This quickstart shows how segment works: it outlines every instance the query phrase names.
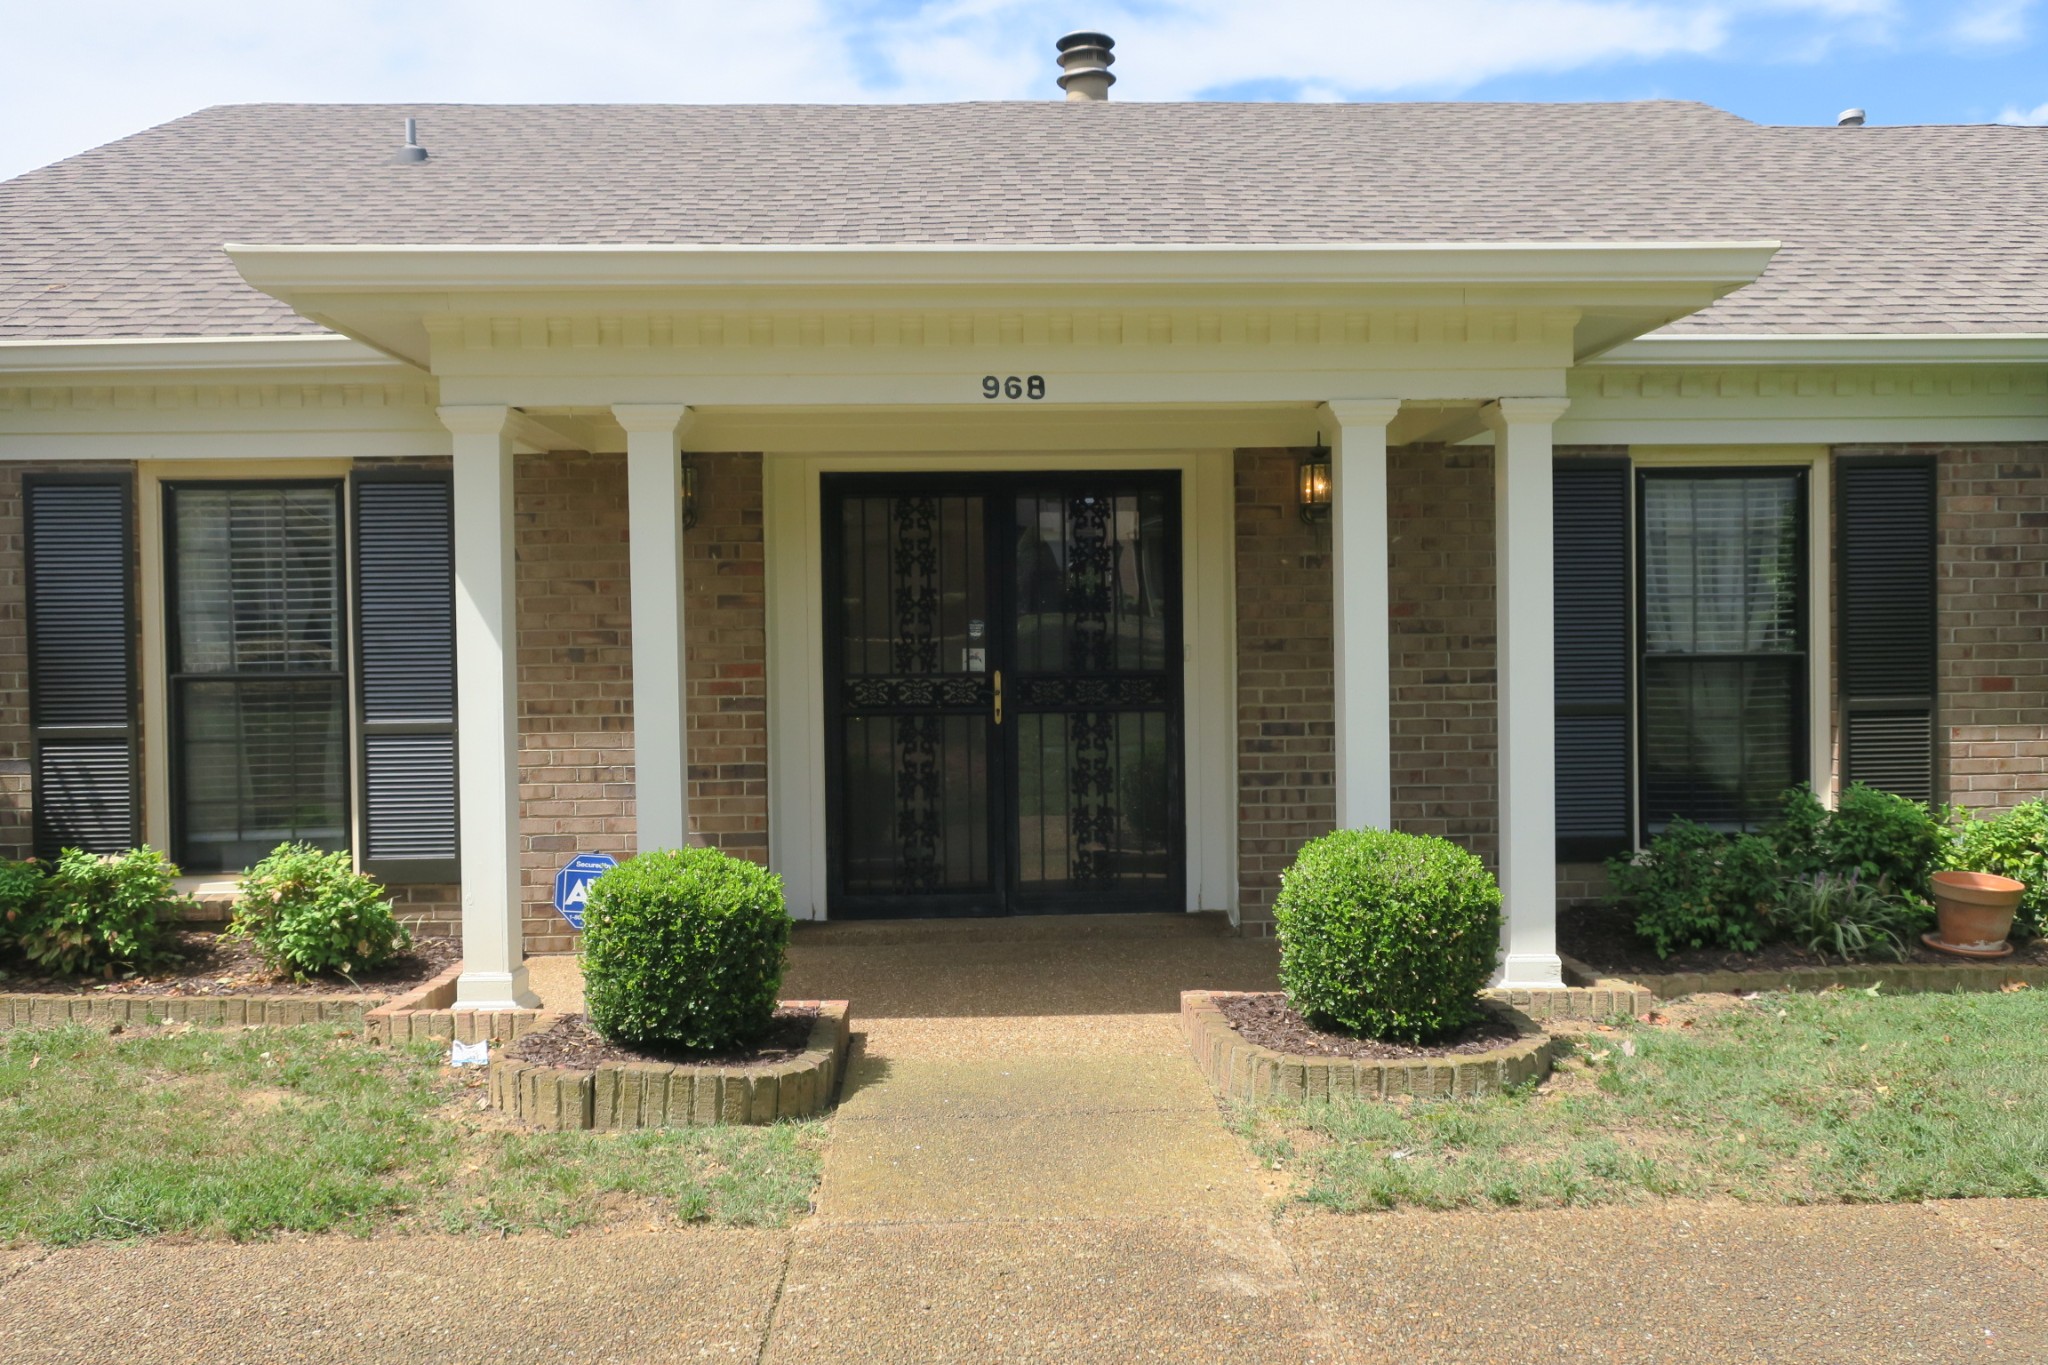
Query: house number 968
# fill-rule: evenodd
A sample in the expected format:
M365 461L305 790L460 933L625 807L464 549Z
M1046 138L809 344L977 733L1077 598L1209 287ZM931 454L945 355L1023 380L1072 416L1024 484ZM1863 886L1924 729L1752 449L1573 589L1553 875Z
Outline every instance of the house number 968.
M1046 392L1046 381L1042 375L1033 375L1026 377L1010 376L1002 378L989 374L982 379L981 386L984 397L990 400L1002 398L1014 400L1027 398L1033 400L1044 399Z

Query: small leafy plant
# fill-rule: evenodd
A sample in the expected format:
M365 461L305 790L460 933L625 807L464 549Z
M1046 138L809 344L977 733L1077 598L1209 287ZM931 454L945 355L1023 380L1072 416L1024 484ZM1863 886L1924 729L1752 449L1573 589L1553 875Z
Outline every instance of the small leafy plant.
M107 857L66 848L35 892L16 908L16 948L27 961L45 971L66 975L101 975L111 980L118 971L135 971L161 960L169 931L168 917L183 902L174 885L180 869L156 850L146 847ZM17 891L27 886L18 866L9 877Z
M608 870L592 884L585 912L583 938L586 1010L593 1028L615 1042L667 1051L715 1051L756 1041L771 1025L784 970L790 924L779 878L759 866L705 847L645 852Z
M1291 1007L1316 1026L1373 1038L1420 1044L1451 1033L1478 1018L1478 996L1498 962L1501 900L1498 884L1477 857L1442 838L1371 829L1335 832L1306 844L1283 877L1274 912L1282 953L1279 977Z
M1927 805L1856 782L1842 792L1835 810L1829 814L1818 838L1821 867L1840 874L1856 873L1866 882L1885 881L1899 890L1925 896L1929 878L1946 841L1941 822Z
M300 980L323 973L347 974L377 965L411 945L411 934L395 919L391 902L374 879L355 870L348 852L327 852L305 843L283 843L242 876L233 919L224 937L248 940L267 964Z
M1872 883L1853 871L1846 873L1822 872L1789 880L1782 889L1774 915L1775 925L1786 937L1825 958L1829 954L1850 962L1872 957L1904 960L1909 935L1924 927L1930 918L1926 903L1894 893L1882 878Z
M2026 885L2015 919L2015 940L2048 931L2048 802L2035 799L1988 818L1974 818L1964 812L1956 811L1951 836L1941 854L1942 867L1954 870L1985 872L2012 878Z
M26 930L42 889L43 867L33 859L22 860L0 859L0 954L17 948L20 934Z
M1754 953L1769 933L1769 917L1783 878L1781 857L1770 839L1757 835L1729 836L1679 818L1636 856L1611 859L1608 865L1617 896L1636 905L1635 931L1663 958L1683 949L1715 948Z

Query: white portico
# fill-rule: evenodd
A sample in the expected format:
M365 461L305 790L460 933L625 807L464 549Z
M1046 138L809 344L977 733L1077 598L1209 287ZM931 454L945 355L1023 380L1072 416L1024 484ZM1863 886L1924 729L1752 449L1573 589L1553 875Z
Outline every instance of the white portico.
M465 1003L480 1007L526 1002L520 936L511 477L514 444L625 453L630 502L633 730L638 847L676 846L690 837L680 452L764 451L772 859L800 916L827 914L828 801L823 793L818 556L822 481L839 471L943 477L1034 471L1158 473L1178 488L1180 750L1185 838L1170 846L1188 909L1234 909L1234 749L1216 737L1233 727L1229 451L1249 447L1331 447L1336 824L1362 828L1391 822L1388 447L1492 434L1496 487L1500 871L1507 907L1504 984L1556 983L1551 521L1551 428L1566 411L1567 376L1580 361L1700 308L1757 276L1775 249L1769 242L1586 245L1211 247L857 247L835 248L231 246L246 280L312 319L432 374L454 457Z

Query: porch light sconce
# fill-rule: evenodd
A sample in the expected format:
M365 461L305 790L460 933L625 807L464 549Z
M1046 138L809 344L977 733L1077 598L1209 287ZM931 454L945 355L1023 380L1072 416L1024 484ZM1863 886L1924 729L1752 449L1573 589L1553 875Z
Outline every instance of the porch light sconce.
M686 529L695 527L698 520L698 480L696 467L686 460L680 464L680 477L682 512L682 524Z
M1317 445L1302 460L1299 467L1299 492L1300 514L1304 522L1313 525L1328 519L1331 511L1332 495L1330 451L1318 432Z

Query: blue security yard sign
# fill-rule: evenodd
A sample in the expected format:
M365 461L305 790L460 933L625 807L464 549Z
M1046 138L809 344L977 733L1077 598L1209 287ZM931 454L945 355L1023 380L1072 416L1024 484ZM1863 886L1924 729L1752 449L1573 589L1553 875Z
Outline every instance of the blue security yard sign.
M603 853L584 853L572 858L557 874L554 886L554 905L571 927L580 931L583 927L584 913L591 883L604 872L617 865L615 859Z

